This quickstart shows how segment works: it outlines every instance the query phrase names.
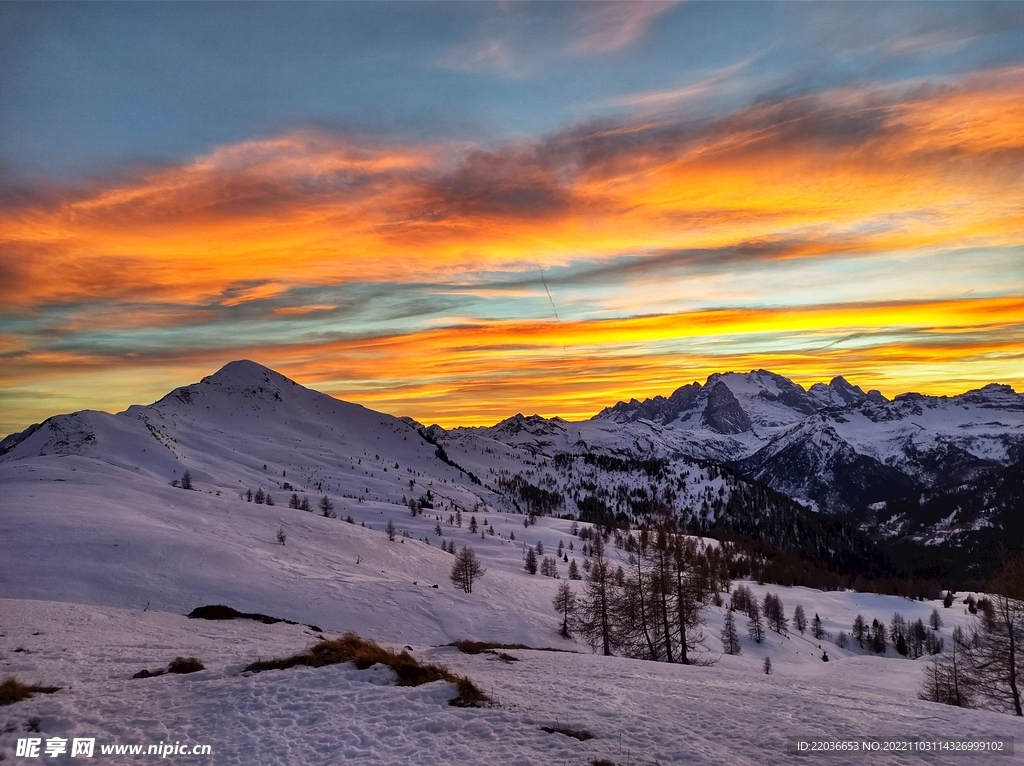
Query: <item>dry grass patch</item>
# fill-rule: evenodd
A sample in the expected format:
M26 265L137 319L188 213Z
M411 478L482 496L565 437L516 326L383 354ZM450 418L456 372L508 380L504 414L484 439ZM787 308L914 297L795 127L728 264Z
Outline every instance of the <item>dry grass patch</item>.
M361 671L377 664L387 665L395 672L399 686L416 686L440 680L455 684L459 695L449 703L458 706L478 706L488 701L487 696L466 677L453 673L443 666L431 663L421 664L404 650L400 653L383 647L372 641L364 639L353 633L347 633L340 638L320 642L304 653L277 660L262 660L251 664L242 671L258 672L274 669L285 669L301 665L315 667L352 662Z
M30 685L22 683L12 676L0 683L0 706L9 705L30 697L35 693L49 694L58 691L62 687L52 686Z
M169 665L167 669L167 673L186 674L204 670L205 666L195 657L184 657L178 656Z
M457 648L464 653L474 655L484 653L491 653L495 650L531 649L531 647L521 644L506 644L494 642L487 642L464 640L459 640L450 643L449 645Z
M586 741L594 738L594 735L584 729L576 730L560 726L551 727L543 726L540 728L547 733L559 733L571 737L580 741Z
M140 671L131 677L135 679L142 679L160 676L168 673L179 674L186 674L204 670L205 666L196 657L184 657L178 656L165 668L153 671L146 669Z

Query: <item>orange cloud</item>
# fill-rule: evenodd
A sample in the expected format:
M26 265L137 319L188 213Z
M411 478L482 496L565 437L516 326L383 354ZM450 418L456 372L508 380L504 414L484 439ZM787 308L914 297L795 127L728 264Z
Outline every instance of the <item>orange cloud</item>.
M973 76L955 87L905 94L870 89L838 91L754 106L710 124L692 124L682 119L580 126L537 142L481 151L459 146L398 146L310 131L223 147L182 167L159 169L108 187L70 190L50 203L0 209L3 284L0 294L9 310L101 299L167 300L231 304L279 293L291 287L369 279L443 281L455 273L522 268L536 259L548 266L677 248L712 248L798 237L814 244L790 257L827 255L837 247L856 252L945 246L1017 246L1024 233L1024 102L1018 69Z

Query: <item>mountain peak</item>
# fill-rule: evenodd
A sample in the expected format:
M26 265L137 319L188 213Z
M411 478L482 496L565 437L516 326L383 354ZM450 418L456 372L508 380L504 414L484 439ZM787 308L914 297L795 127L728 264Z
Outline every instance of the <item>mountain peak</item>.
M284 376L265 366L250 360L243 359L229 362L212 375L203 378L200 382L205 384L236 385L254 384L278 379L274 382L289 381Z

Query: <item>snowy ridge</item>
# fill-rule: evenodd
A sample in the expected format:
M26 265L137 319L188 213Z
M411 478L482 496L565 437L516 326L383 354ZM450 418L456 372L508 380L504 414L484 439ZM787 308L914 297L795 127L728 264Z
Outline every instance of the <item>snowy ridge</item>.
M507 421L486 431L495 440L529 446L540 453L573 452L575 443L606 454L648 457L709 459L730 464L824 513L839 513L866 506L920 486L942 483L958 484L1009 463L1024 452L1024 397L1008 386L993 384L954 397L902 394L889 401L877 391L866 392L841 377L805 389L784 377L761 369L744 374L734 372L711 375L703 385L697 382L678 388L671 396L617 403L586 422L552 424L534 416L529 430L510 435ZM783 467L774 462L801 440L801 459L793 458ZM855 474L845 486L836 486L837 476Z

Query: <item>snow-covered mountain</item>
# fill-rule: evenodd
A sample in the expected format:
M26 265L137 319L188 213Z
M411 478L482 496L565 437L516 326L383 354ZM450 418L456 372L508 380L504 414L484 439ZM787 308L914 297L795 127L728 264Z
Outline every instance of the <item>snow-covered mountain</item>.
M539 515L567 515L591 522L635 526L671 509L679 521L697 533L737 535L826 563L829 556L843 550L866 569L875 558L868 542L853 529L825 528L787 496L773 493L720 464L676 455L669 460L667 444L624 436L618 424L600 419L581 423L516 416L488 429L444 429L382 414L313 391L251 361L234 362L196 384L179 388L150 406L134 406L117 415L88 411L53 417L31 431L0 459L0 465L19 466L41 458L75 456L125 471L162 487L189 474L195 488L219 496L246 497L249 492L265 492L277 504L286 503L293 494L380 505L391 513L407 514L410 503L437 511L478 510Z
M890 401L874 389L866 393L841 377L805 389L784 377L764 370L742 373L712 374L702 386L698 381L678 388L671 396L617 403L584 423L517 415L490 428L452 430L470 431L505 444L524 447L539 454L591 452L639 458L700 459L725 463L826 514L840 513L939 484L956 485L1007 464L1024 454L1024 397L1008 386L993 384L954 397L901 394Z

